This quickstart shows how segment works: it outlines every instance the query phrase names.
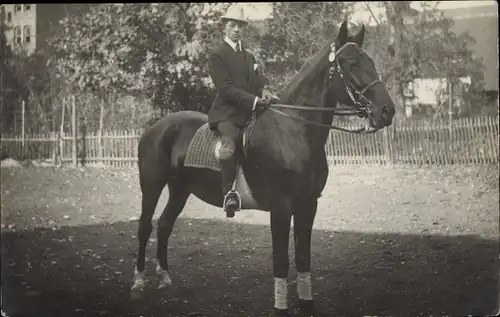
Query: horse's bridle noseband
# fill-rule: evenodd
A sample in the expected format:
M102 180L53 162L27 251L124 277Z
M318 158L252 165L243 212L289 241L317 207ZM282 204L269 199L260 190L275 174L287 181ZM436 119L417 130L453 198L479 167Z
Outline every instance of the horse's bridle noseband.
M330 44L331 50L329 57L330 66L328 72L328 79L332 80L337 73L340 77L344 85L346 93L348 94L353 104L354 108L318 107L313 107L278 104L271 104L270 109L284 116L313 125L325 128L347 132L356 133L370 133L375 131L369 130L362 128L356 130L352 130L330 125L323 124L307 120L303 118L293 116L273 108L285 108L298 110L332 112L338 116L365 116L371 119L371 111L372 101L367 98L364 94L367 90L379 83L383 83L378 79L369 84L360 91L349 84L344 75L343 69L338 61L337 56L341 53L343 49L349 46L354 46L364 54L359 47L357 43L351 42L347 42L337 50L335 48L335 43Z

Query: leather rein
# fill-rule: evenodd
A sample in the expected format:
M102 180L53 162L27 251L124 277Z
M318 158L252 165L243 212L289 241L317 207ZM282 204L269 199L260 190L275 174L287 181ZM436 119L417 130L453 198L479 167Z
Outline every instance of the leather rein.
M323 107L313 107L299 106L280 104L273 104L269 106L269 109L283 116L299 121L315 126L324 128L346 132L355 133L370 133L365 127L354 130L344 128L333 125L329 125L316 122L305 119L301 117L294 116L273 108L283 108L299 110L312 111L334 112L334 114L344 116L355 115L352 113L353 109L338 109ZM336 112L340 110L345 111L345 113L341 112Z
M345 89L351 100L354 106L353 108L317 107L304 106L280 104L270 104L269 109L279 114L292 119L316 126L329 129L352 133L373 133L377 130L368 130L364 127L356 130L352 130L336 126L319 123L285 113L275 108L281 108L308 111L333 112L334 115L341 116L362 116L364 115L371 116L371 110L372 102L363 95L370 88L378 84L382 84L381 80L375 80L360 91L352 88L347 83L341 67L337 60L336 56L347 46L354 46L360 50L359 46L353 42L348 42L339 49L335 50L334 42L331 45L331 52L329 56L329 61L331 64L329 70L329 79L331 80L336 73L339 74L344 84Z

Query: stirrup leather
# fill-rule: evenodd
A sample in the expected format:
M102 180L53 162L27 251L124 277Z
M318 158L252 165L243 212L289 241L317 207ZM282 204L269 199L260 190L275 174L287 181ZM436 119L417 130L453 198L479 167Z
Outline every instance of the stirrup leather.
M225 195L223 205L224 211L229 196L233 194L237 197L238 203L238 207L237 211L241 210L241 199L240 195L236 190L232 189Z

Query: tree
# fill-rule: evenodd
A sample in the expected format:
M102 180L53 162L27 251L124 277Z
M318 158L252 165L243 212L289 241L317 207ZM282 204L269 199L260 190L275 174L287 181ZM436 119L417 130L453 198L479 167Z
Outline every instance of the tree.
M458 77L476 73L482 69L481 61L475 58L469 48L475 41L467 34L456 34L451 31L453 20L444 17L439 10L422 1L422 11L418 11L410 7L410 1L391 2L386 1L378 4L385 9L386 24L378 24L373 32L368 32L366 39L366 49L374 59L383 80L390 86L395 85L395 90L398 106L402 107L402 93L405 83L410 82L418 78L446 77L458 82ZM400 116L405 111L401 107L397 112ZM369 8L375 4L366 4Z
M11 45L7 45L7 39L5 34L8 29L6 25L0 20L0 110L4 119L6 116L6 112L12 111L14 105L13 101L18 98L17 91L17 87L14 74L14 63L13 65L14 55L10 46Z
M276 90L280 90L292 76L296 74L308 59L319 51L326 41L335 39L337 27L349 14L353 6L353 3L335 2L273 2L272 16L267 23L267 31L261 42L261 53L263 58L272 64L269 67L270 76Z
M78 84L77 88L83 92L102 93L112 89L124 94L141 94L150 98L155 107L173 109L187 109L206 110L205 100L200 96L206 96L212 85L207 69L207 55L219 30L216 21L227 5L218 6L200 3L177 3L153 4L140 3L136 4L105 4L94 7L85 15L62 20L60 31L50 42L55 54L51 64L56 66L60 75Z
M48 90L50 87L50 75L45 65L43 56L38 52L30 54L21 47L15 47L15 51L11 46L7 44L5 33L8 29L5 24L0 23L0 94L0 105L2 113L2 117L5 118L5 125L9 128L13 121L16 112L20 112L21 106L21 102L24 101L26 108L26 126L32 129L49 128L47 124L50 120L49 113L51 105L50 94Z

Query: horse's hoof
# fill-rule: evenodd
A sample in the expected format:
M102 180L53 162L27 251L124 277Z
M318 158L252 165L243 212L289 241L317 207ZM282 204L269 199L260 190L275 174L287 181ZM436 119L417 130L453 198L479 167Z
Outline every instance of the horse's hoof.
M168 287L172 285L172 280L170 276L167 271L161 271L163 272L159 272L158 275L159 281L160 281L158 286L157 289L162 289Z
M276 317L289 317L289 314L288 309L278 309L274 307L274 311L273 316Z
M162 289L168 287L172 285L172 282L170 278L166 279L161 280L157 288L158 289Z
M160 289L165 288L172 285L172 280L168 271L168 270L161 268L161 267L158 263L156 269L156 274L158 281L159 279L159 284L157 288L158 289Z
M315 308L314 301L312 300L307 300L299 299L299 317L318 317L318 314Z
M132 289L130 292L130 300L132 301L136 301L141 299L144 291L136 289Z
M146 285L145 281L141 278L135 280L133 285L130 290L130 299L133 300L137 300L141 299Z

